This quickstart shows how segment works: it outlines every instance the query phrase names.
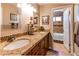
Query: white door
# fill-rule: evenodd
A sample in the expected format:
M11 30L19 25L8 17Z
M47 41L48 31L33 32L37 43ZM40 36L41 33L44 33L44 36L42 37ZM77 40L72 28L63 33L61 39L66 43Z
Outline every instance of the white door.
M63 23L64 35L64 43L65 47L69 50L69 41L70 43L69 34L69 9L68 8L64 11L63 16Z

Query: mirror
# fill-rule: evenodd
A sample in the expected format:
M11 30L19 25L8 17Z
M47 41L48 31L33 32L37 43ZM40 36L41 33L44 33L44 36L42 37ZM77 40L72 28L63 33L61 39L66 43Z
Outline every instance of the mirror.
M1 23L3 24L0 25L1 27L1 33L0 37L8 36L14 34L22 33L23 31L21 27L22 27L21 24L21 15L22 11L21 8L17 7L17 4L15 3L1 3L1 11L2 9L1 14L1 18L2 16Z
M42 24L44 25L48 25L49 23L49 15L45 16L42 16Z
M19 21L20 21L18 16L20 15L19 10L17 6L17 4L13 3L15 4L11 3L13 4L9 3L3 3L1 4L2 6L2 29L18 29L19 27Z
M10 25L12 29L18 28L19 24L19 20L17 16L18 16L18 15L11 13L10 14Z
M37 11L36 10L40 10L38 9L39 8L37 4L34 4L32 5L32 4L30 4L29 3L27 4L27 3L19 3L18 5L17 3L1 3L1 7L0 7L2 9L2 11L0 11L1 12L1 17L3 18L1 19L2 22L0 28L1 28L1 35L0 35L2 37L2 36L8 36L8 35L12 35L12 34L25 33L28 31L28 23L31 17L33 17L34 18L34 26L39 26L40 23L39 23L39 12ZM35 10L35 9L37 9ZM34 7L35 6L35 7Z

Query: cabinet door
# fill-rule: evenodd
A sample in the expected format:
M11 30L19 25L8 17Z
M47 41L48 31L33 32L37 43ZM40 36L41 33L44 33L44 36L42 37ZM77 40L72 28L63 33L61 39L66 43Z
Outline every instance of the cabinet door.
M48 50L49 46L49 40L48 35L45 39L45 49Z
M45 55L46 54L45 51L45 40L44 38L41 42L41 55Z
M37 53L39 52L39 48L40 48L38 45L38 44L32 49L31 54L32 55L39 55Z

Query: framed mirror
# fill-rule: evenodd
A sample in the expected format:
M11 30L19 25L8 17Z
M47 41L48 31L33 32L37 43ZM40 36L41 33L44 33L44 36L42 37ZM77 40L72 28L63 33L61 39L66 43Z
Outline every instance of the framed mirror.
M13 13L10 13L10 21L17 21L17 15Z
M38 24L38 17L34 17L34 24Z
M46 16L42 16L42 24L44 25L48 25L49 23L49 16L48 15Z

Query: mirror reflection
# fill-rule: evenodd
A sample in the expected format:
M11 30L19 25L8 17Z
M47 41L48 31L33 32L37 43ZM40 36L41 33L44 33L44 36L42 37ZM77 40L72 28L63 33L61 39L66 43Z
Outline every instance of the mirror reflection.
M29 22L32 17L33 20L33 26L35 27L39 27L39 23L40 25L39 20L39 11L37 11L38 9L38 5L37 4L33 4L27 3L29 4L25 3L22 3L24 4L20 3L19 4L17 3L1 3L1 11L2 9L1 14L2 15L1 18L2 16L1 23L1 35L9 35L7 34L11 35L9 34L14 34L26 32L28 31L28 24L31 24Z

